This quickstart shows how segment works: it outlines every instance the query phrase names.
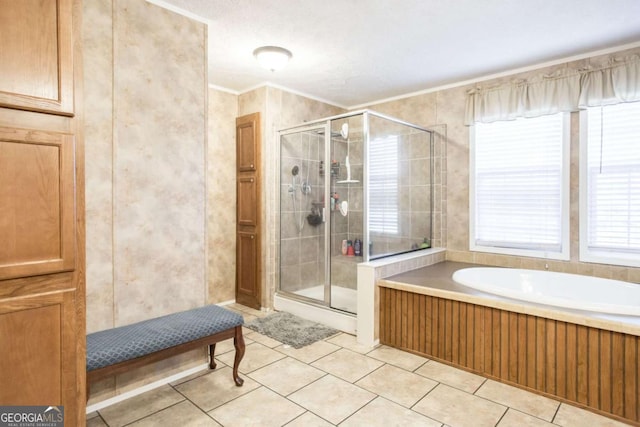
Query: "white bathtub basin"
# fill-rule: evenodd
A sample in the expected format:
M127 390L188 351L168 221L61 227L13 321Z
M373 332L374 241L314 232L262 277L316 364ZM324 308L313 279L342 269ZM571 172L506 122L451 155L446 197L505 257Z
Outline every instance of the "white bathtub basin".
M452 275L453 280L459 284L485 292L510 298L561 307L605 313L640 316L640 284L573 274L521 269L483 267L460 269Z

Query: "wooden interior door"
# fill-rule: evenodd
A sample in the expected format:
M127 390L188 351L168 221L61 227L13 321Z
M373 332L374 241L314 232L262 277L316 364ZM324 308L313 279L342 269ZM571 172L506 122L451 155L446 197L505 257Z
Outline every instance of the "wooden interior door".
M236 302L257 309L261 309L261 241L260 234L261 230L260 185L260 146L261 142L260 125L260 113L254 113L236 119L237 171L237 214L236 255Z

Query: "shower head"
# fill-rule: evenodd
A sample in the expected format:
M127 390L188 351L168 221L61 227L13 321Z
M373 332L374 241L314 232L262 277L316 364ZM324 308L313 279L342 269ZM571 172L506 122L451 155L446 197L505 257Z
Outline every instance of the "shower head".
M294 165L291 171L292 176L297 176L299 172L299 168L296 164L295 167Z

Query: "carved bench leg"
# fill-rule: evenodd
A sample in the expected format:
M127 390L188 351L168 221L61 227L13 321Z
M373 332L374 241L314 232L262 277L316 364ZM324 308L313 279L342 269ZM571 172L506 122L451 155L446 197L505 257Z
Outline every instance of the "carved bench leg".
M213 370L214 369L215 369L217 365L216 364L215 359L214 357L216 344L215 343L209 345L209 353L210 357L209 368Z
M235 331L234 342L234 346L236 351L235 354L233 370L233 378L237 386L242 386L244 380L238 376L238 370L239 364L243 357L245 352L245 343L243 337L242 330L242 326L236 326Z

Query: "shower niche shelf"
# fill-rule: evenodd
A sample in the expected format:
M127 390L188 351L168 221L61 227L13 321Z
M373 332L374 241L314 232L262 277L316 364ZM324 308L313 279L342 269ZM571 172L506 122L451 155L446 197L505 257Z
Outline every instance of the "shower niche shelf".
M333 161L330 167L331 174L331 178L336 178L339 176L340 172L341 166L340 162L334 161ZM325 168L324 161L321 160L319 163L319 176L324 177L325 175Z

